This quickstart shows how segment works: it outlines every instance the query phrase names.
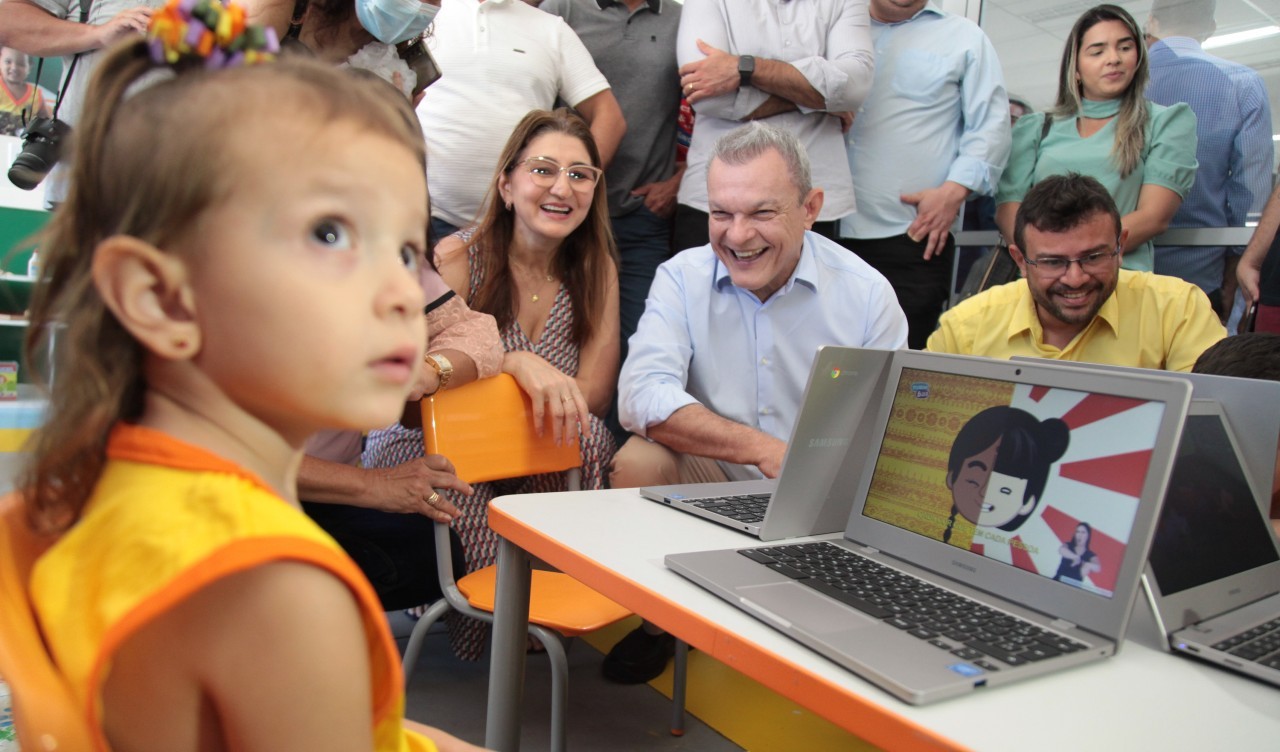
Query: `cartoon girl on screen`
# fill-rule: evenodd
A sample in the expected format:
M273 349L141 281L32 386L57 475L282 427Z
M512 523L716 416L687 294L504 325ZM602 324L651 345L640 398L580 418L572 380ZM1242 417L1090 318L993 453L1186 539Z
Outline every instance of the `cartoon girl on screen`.
M958 432L950 452L946 482L954 501L942 540L949 543L958 514L976 525L1009 531L1016 530L1034 512L1044 491L1051 465L1064 455L1069 442L1069 431L1065 422L1054 417L1041 421L1024 410L1008 406L994 406L975 414Z

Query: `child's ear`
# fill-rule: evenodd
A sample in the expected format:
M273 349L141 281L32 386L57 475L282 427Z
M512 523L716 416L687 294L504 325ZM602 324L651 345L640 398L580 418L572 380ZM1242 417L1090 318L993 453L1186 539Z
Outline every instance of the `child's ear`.
M195 295L191 287L187 267L180 259L136 238L118 235L103 240L95 249L92 270L95 285L108 308L129 333L151 352L169 360L189 359L201 349L200 330L195 318Z

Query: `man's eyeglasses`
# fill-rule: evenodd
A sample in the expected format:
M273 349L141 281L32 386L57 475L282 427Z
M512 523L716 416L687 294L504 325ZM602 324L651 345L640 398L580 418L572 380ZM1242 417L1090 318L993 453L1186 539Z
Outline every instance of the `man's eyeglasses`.
M553 186L559 178L560 174L566 174L573 189L579 192L591 192L603 174L602 169L589 165L578 164L562 166L548 157L530 157L516 164L524 167L535 185L546 188Z
M1072 264L1078 264L1083 272L1091 274L1107 271L1113 258L1120 254L1119 247L1116 250L1089 254L1076 259L1072 259L1061 257L1048 257L1037 259L1033 259L1024 256L1024 260L1038 271L1042 276L1050 278L1063 276Z

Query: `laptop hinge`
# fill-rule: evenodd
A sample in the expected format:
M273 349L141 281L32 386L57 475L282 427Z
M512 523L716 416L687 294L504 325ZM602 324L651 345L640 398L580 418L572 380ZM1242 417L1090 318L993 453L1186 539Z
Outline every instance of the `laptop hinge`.
M1077 625L1059 618L1055 618L1050 622L1050 626L1055 629L1063 631L1069 631L1077 629Z
M881 553L880 550L870 546L864 545L862 547L862 551L868 553L877 554Z

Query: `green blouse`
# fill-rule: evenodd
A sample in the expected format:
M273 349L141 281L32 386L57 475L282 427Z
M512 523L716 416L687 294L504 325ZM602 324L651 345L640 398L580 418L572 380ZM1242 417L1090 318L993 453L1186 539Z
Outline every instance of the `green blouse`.
M1136 209L1141 188L1145 184L1161 185L1184 197L1192 186L1197 166L1196 154L1197 140L1195 115L1185 102L1166 107L1148 102L1150 115L1141 161L1127 177L1122 178L1111 159L1111 152L1115 139L1115 117L1089 138L1082 138L1077 129L1077 118L1055 119L1040 146L1039 160L1035 149L1042 133L1044 113L1038 113L1021 117L1013 128L1011 154L996 194L996 203L1020 202L1033 184L1047 176L1074 172L1094 177L1106 187L1113 197L1122 217ZM1153 244L1149 241L1123 256L1123 268L1149 272L1153 267Z

